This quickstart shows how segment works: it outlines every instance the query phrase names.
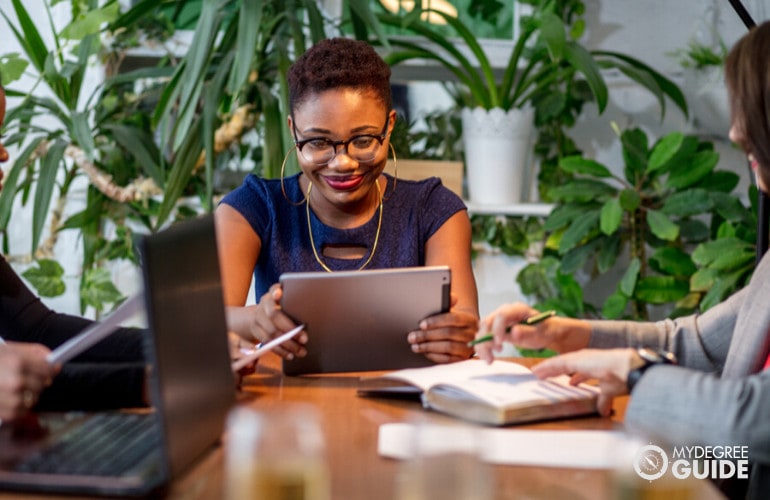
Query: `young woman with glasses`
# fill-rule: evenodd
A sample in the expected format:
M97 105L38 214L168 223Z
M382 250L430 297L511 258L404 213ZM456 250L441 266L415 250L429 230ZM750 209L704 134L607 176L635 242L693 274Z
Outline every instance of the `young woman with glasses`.
M451 268L453 304L449 313L428 317L405 339L413 350L436 362L449 362L466 358L473 353L467 344L476 333L478 317L477 290L471 267L471 225L463 201L434 178L421 181L399 180L383 172L391 149L389 139L396 120L390 88L390 69L369 44L341 38L323 40L310 49L289 68L289 128L296 142L287 155L296 153L301 172L272 180L249 175L241 186L226 196L216 211L221 262L230 329L250 341L265 342L296 326L280 309L280 274L292 271L314 271L325 272L447 264ZM305 355L306 332L275 351L286 359ZM252 275L255 279L256 305L245 306Z

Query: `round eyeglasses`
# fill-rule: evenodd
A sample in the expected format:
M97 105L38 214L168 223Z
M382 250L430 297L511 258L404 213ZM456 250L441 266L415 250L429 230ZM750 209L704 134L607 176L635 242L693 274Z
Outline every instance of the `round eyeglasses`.
M298 140L296 128L294 126L295 144L303 158L309 162L319 165L327 164L339 154L338 147L342 146L346 155L359 162L365 163L374 160L387 136L387 130L389 123L389 116L380 134L363 134L355 136L343 141L336 141L326 138L320 137Z

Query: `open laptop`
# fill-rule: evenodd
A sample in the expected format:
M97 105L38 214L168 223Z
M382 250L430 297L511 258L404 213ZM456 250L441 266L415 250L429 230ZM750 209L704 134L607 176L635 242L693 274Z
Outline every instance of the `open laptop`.
M283 292L281 302L282 310L298 324L304 324L308 335L307 352L305 357L282 361L284 373L290 375L396 369L424 366L434 364L422 354L412 352L407 339L408 332L416 330L421 320L429 316L448 311L450 306L451 271L448 266L427 266L357 271L284 273L280 278Z
M20 434L13 425L0 425L0 490L11 490L107 496L154 496L163 494L170 482L220 440L227 413L235 400L235 386L230 364L224 309L213 219L207 216L174 225L159 233L142 238L140 243L148 324L149 328L145 338L145 353L149 367L149 390L154 410L83 413L40 413L39 419L43 432ZM123 447L95 465L87 463L110 442L141 434L141 439ZM113 459L123 471L99 471ZM122 427L109 431L103 429L104 422ZM62 456L71 450L80 451L77 457Z

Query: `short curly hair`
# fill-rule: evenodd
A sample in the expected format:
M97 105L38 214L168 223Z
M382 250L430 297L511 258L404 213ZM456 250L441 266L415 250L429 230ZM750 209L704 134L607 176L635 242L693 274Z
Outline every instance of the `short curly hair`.
M391 69L368 42L344 38L328 38L320 41L310 48L292 64L288 71L289 105L292 113L313 94L336 88L368 89L375 93L389 111L392 107L392 96L390 84Z

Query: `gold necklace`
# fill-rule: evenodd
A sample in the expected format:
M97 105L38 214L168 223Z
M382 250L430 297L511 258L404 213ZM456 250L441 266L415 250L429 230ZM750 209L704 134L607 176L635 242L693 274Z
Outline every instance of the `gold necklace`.
M311 245L315 259L324 270L328 272L333 272L322 260L316 249L311 225L310 208L310 195L312 188L312 182L310 182L307 192L306 201L306 211L308 228ZM357 271L364 269L371 261L375 253L377 246L381 229L383 209L383 199L381 189L377 180L376 184L379 196L379 209L378 224L372 249L368 258Z

